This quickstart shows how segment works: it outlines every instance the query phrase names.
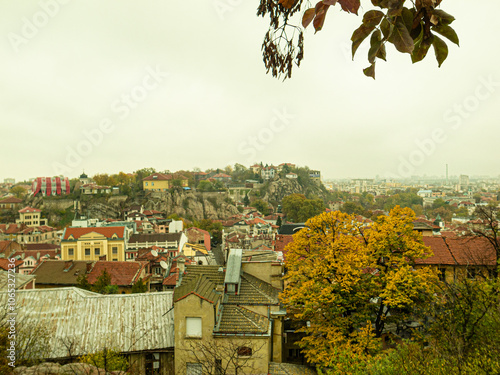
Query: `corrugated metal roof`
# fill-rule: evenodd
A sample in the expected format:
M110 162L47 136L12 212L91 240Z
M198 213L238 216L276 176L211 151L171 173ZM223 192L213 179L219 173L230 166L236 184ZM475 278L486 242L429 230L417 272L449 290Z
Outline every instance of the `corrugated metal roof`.
M77 356L98 351L105 347L125 352L173 348L174 343L173 292L164 292L121 295L102 295L71 287L67 288L26 290L16 292L16 304L17 320L24 324L43 325L53 335L49 341L50 358L61 358L69 355L64 343L73 342L72 354ZM7 305L7 293L3 292L0 295L0 304L4 310Z

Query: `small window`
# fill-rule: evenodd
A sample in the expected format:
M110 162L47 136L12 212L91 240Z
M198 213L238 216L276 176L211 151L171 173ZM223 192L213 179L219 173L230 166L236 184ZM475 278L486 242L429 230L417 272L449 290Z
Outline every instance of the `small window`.
M74 248L69 248L68 251L68 256L74 256Z
M148 182L145 182L145 186L148 186Z
M116 247L112 247L112 254L117 254L118 252L118 248Z
M85 256L90 256L91 250L90 248L85 248Z
M240 347L237 349L237 353L239 357L247 357L252 356L252 348L243 346L244 347Z
M186 317L186 337L193 338L201 338L202 336L202 321L200 317Z
M100 254L100 250L101 249L97 248L94 250L94 254L97 256L101 255Z
M146 375L159 375L160 373L160 353L147 353L145 359Z

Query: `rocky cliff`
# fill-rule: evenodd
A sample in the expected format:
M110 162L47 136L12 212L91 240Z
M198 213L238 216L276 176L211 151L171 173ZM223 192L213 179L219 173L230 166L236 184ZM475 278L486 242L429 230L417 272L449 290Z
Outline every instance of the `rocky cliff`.
M143 203L145 208L165 212L169 215L175 213L184 218L200 220L204 218L209 219L223 219L239 213L234 203L226 192L210 192L206 193L187 191L180 189L175 189L170 192L161 193L155 192L147 195Z
M326 189L318 184L309 182L308 184L301 184L298 179L278 178L265 183L261 190L263 192L261 193L262 199L271 203L276 202L280 203L283 198L291 194L305 194L308 198L317 197L324 199L326 196Z

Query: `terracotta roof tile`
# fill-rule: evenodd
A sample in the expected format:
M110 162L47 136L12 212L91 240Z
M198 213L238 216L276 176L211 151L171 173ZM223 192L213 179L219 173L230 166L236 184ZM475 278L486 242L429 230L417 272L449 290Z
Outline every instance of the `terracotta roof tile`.
M11 268L11 267L8 266L13 263L9 261L9 259L4 258L0 258L0 268L7 271ZM19 267L24 262L21 260L16 260L14 261L15 267Z
M125 227L98 227L78 228L68 227L64 233L63 240L68 240L71 234L76 241L80 236L94 232L103 235L107 238L111 238L115 233L120 240L124 237L124 233Z
M27 206L29 207L26 207L18 211L20 213L32 213L41 212L41 210L34 208Z
M16 204L21 203L24 201L21 199L17 198L13 196L5 198L1 200L0 199L0 203L7 204L5 203L9 203Z
M97 261L88 276L89 283L93 284L106 268L106 270L111 276L111 283L116 285L123 286L131 285L138 281L142 272L147 266L148 262L130 261Z

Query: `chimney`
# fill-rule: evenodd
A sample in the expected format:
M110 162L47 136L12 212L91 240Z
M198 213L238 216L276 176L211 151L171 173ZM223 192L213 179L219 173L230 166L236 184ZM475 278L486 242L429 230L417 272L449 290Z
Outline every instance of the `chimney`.
M86 272L87 274L90 273L90 272L92 268L92 262L87 262L86 265Z
M40 252L37 252L37 254L36 259L39 260L40 258Z
M184 274L185 270L185 259L183 258L179 258L178 260L177 258L177 263L179 271L179 275L180 275Z
M99 256L99 261L106 261L106 255L101 255L103 256Z

